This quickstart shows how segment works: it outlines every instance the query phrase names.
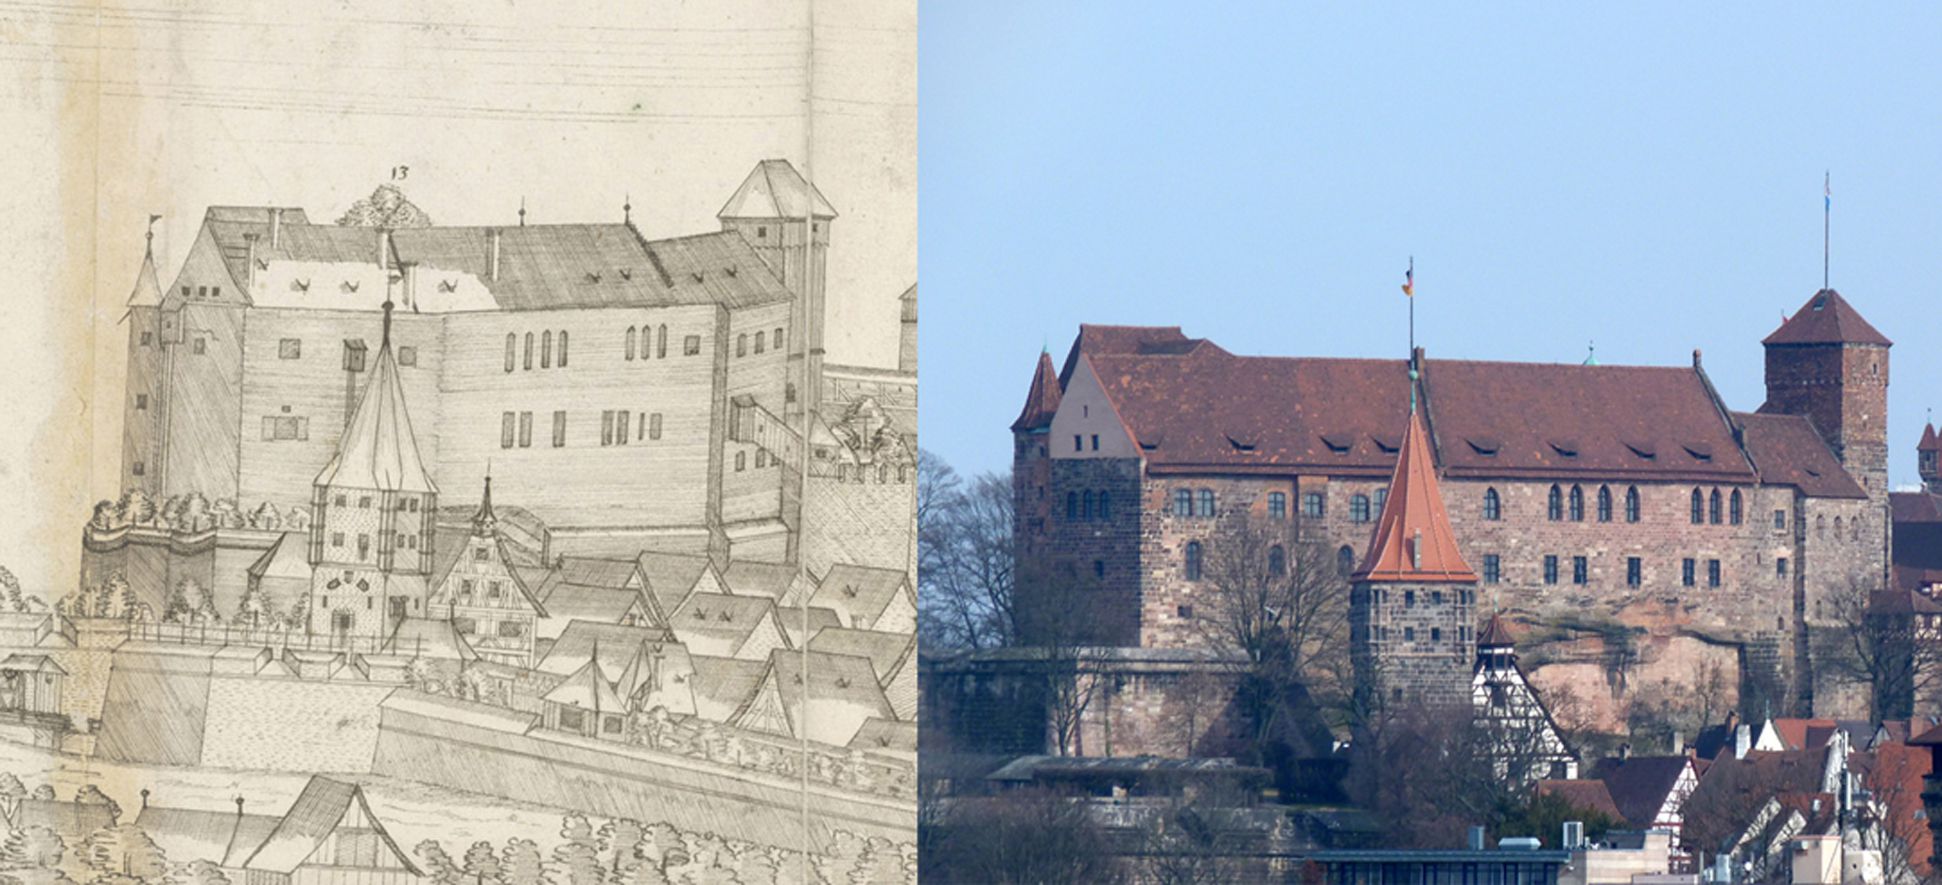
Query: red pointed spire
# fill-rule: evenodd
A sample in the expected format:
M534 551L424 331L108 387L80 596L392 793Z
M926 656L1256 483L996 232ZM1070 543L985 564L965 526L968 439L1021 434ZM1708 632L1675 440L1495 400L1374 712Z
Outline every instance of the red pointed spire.
M1933 424L1925 424L1924 431L1917 451L1935 451L1942 450L1942 436L1938 434Z
M1426 434L1419 412L1412 408L1387 496L1367 556L1351 578L1356 582L1478 582L1478 576L1462 561L1441 495Z
M1018 418L1011 426L1013 432L1031 431L1049 427L1060 403L1061 395L1057 371L1048 352L1042 350L1025 404Z
M1503 621L1501 612L1494 612L1478 635L1476 641L1479 648L1508 648L1516 645L1508 625Z

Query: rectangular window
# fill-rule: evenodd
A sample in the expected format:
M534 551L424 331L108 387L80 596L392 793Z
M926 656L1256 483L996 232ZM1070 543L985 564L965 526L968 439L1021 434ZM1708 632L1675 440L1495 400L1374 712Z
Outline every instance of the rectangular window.
M616 430L616 444L625 445L629 442L630 432L633 428L630 412L626 410L617 410L615 424Z
M1483 582L1489 584L1495 584L1501 582L1501 562L1499 554L1484 554L1483 561Z
M1092 434L1090 437L1090 446L1092 451L1098 451L1100 446L1099 434Z
M1788 559L1785 557L1778 557L1775 562L1776 564L1776 573L1777 577L1785 578L1788 574Z
M279 359L288 360L301 359L301 339L295 338L284 338L279 340Z
M602 415L601 446L611 446L613 443L613 414L612 410L604 410Z
M466 635L476 635L477 631L477 623L475 619L459 617L451 619L453 629L457 632Z
M1316 492L1303 493L1302 500L1302 515L1307 518L1322 518L1325 514L1325 500L1323 494Z
M520 412L519 423L519 446L523 448L530 447L531 443L532 419L532 412Z
M517 621L503 621L498 624L497 634L502 638L521 638L524 634L524 625Z
M400 366L409 367L416 367L416 351L415 347L407 346L400 346L397 351L397 361Z
M1696 560L1691 558L1682 559L1682 585L1688 587L1696 586Z
M1639 587L1642 583L1642 559L1638 557L1628 557L1627 562L1627 585L1631 587Z
M684 355L692 356L700 354L701 350L701 339L699 335L691 335L684 338Z
M516 428L516 416L514 412L508 411L502 413L502 432L501 447L509 450L514 444Z
M1285 493L1279 492L1270 492L1268 498L1268 506L1270 518L1276 520L1284 520L1287 515L1287 499Z
M135 406L137 410L146 410L148 407L148 394L137 394Z
M1584 556L1574 556L1572 562L1572 576L1574 584L1581 585L1588 583L1588 559Z
M345 535L341 532L336 532L331 534L331 542L333 547L343 547L345 543Z
M206 354L207 342L205 338L198 337L193 340L192 349L194 354L201 355Z
M1708 586L1716 588L1721 586L1721 565L1720 560L1714 559L1708 561Z
M145 462L138 460L133 462L132 469L133 476L141 476L145 475Z
M1559 575L1559 564L1558 557L1554 555L1546 555L1543 560L1543 582L1548 585L1557 584Z
M754 341L754 353L761 354L765 352L765 341L766 335L764 331L756 331Z
M585 715L582 711L569 708L559 707L559 726L561 730L575 732L583 732L585 728Z
M662 413L654 413L650 415L649 423L648 438L651 440L660 440L662 433Z
M263 439L267 441L307 440L307 418L292 416L265 416L262 423Z
M1773 528L1776 530L1784 530L1786 526L1786 511L1783 509L1777 509L1773 511Z
M140 346L147 347L152 345L152 331L143 331L140 335Z
M1073 436L1074 446L1074 452L1083 452L1083 440L1081 435L1076 434Z
M553 430L552 443L555 448L564 447L566 436L566 411L554 411L553 416Z

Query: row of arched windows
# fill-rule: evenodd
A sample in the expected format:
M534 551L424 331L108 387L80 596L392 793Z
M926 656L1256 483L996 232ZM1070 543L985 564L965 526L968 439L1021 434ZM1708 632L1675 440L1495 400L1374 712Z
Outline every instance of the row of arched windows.
M1694 487L1690 496L1690 522L1696 525L1705 523L1718 524L1722 523L1722 495L1718 488L1712 489L1709 495ZM1744 517L1744 504L1742 494L1739 490L1733 490L1730 495L1726 519L1733 525L1742 524Z
M1583 486L1572 485L1568 492L1560 485L1555 484L1550 487L1547 497L1547 518L1552 521L1584 521L1586 517L1586 498ZM1595 496L1595 519L1599 522L1611 522L1615 519L1613 494L1609 486L1600 485ZM1624 505L1624 520L1629 523L1639 522L1641 517L1641 497L1636 485L1625 490ZM1486 488L1483 504L1484 519L1494 521L1502 519L1502 500L1496 488Z
M1210 518L1215 515L1215 493L1210 489L1195 490L1184 488L1179 488L1174 490L1174 500L1172 506L1172 515L1180 516Z
M1066 500L1066 517L1068 521L1107 520L1111 518L1111 501L1109 492L1103 490L1096 492L1088 490L1081 492L1068 492Z
M536 337L534 333L528 332L523 335L523 356L518 333L508 333L506 337L504 371L511 372L517 367L529 370L535 368ZM539 368L552 368L555 364L555 337L557 334L557 366L566 367L568 363L568 333L564 330L556 332L548 330L537 336Z
M1188 541L1183 550L1183 570L1186 580L1199 581L1204 577L1205 545L1199 541ZM1267 554L1266 563L1268 572L1271 577L1284 577L1288 570L1287 555L1283 546L1278 544L1271 547Z
M764 331L756 331L753 337L753 352L757 354L764 353L768 347L769 338ZM749 354L750 335L745 332L737 336L736 357L743 357ZM782 350L784 339L784 328L776 327L773 332L773 340L775 349Z
M1834 540L1840 540L1845 532L1851 540L1861 540L1862 520L1858 517L1844 521L1842 517L1836 516L1834 520L1833 531ZM1824 514L1816 517L1816 537L1827 537L1827 519Z
M664 324L657 326L628 327L625 340L625 360L636 360L637 352L640 359L663 358L667 356L668 327Z

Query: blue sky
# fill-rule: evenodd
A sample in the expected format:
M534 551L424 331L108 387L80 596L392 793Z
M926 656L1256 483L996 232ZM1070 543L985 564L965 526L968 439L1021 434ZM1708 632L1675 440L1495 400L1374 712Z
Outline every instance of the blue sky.
M1042 344L1062 358L1081 322L1180 326L1240 354L1404 356L1407 303L1397 288L1410 255L1417 261L1417 340L1434 357L1577 362L1594 340L1601 363L1685 365L1696 347L1729 406L1752 410L1763 400L1761 340L1821 284L1823 172L1833 174L1832 284L1892 340L1891 481L1915 483L1913 450L1928 406L1942 406L1942 336L1932 270L1942 232L1942 13L1913 5L1871 8L1859 16L1750 6L1697 9L1659 5L1642 14L1575 4L1401 5L1190 4L926 2L921 9L919 66L923 444L968 473L1009 466L1009 432Z

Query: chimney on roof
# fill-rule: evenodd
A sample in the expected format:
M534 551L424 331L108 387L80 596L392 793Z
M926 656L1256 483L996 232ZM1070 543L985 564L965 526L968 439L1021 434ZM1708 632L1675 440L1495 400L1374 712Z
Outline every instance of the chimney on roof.
M1747 755L1751 748L1751 730L1749 724L1741 723L1734 728L1734 759L1744 759Z
M245 256L246 260L245 272L243 280L246 291L253 290L254 277L256 266L256 249L258 238L258 234L250 232L243 234L246 245Z
M486 228L487 260L487 279L496 282L499 278L501 247L501 229L495 228Z
M280 230L283 210L279 208L271 208L269 213L270 223L270 248L275 249L280 248Z
M1694 348L1692 355L1692 364L1695 369L1701 368L1702 364L1702 351L1698 348Z
M380 268L388 270L390 266L391 234L390 229L381 227L377 231L377 263Z
M148 802L150 791L148 788L144 788L140 791L141 803L141 808L145 811L148 807Z
M239 795L234 799L237 809L238 818L244 817L244 812L245 798Z

